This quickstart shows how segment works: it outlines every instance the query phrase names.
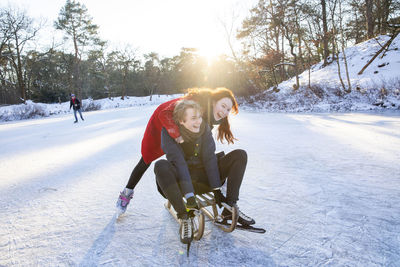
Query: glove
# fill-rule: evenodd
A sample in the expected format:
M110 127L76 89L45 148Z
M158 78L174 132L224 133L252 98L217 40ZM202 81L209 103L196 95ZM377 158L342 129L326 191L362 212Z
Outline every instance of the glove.
M184 140L182 136L180 136L176 138L175 137L175 141L179 144L184 142Z
M222 204L220 203L225 202L226 204L226 199L224 195L222 193L220 189L215 189L217 190L213 190L215 200L217 205L221 208L222 206Z

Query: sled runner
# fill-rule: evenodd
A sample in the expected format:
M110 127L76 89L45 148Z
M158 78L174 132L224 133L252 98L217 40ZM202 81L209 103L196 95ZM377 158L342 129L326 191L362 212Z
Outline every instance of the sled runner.
M223 206L229 209L232 213L232 219L230 223L223 223L223 217L219 214L215 200L213 194L209 192L199 195L195 195L199 206L199 210L191 211L192 219L193 217L193 240L200 240L203 236L205 224L205 215L219 228L226 232L232 232L235 228L237 223L238 215L236 206L230 207L227 205ZM167 209L176 220L179 221L177 217L176 213L169 201L164 204ZM223 205L226 203L222 203Z
M218 210L216 201L212 192L207 192L205 193L196 195L196 198L199 208L198 210L190 210L189 213L192 218L193 224L193 240L197 241L201 239L203 235L205 227L205 215L211 220L213 224L225 232L231 232L237 229L243 230L256 233L265 233L266 229L254 227L249 225L244 225L238 224L238 209L236 205L232 207L222 202L222 206L230 211L232 215L228 218L224 218ZM178 217L176 212L168 200L165 204L166 209L168 210L178 223L179 223ZM188 243L187 248L187 255L189 255L190 243Z

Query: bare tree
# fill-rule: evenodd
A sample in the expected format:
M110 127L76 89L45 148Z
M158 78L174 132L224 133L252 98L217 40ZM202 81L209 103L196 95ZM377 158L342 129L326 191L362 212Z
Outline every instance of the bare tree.
M227 43L231 51L232 57L234 61L239 68L241 72L247 73L249 71L246 64L244 64L242 59L239 56L234 46L235 34L236 28L237 30L236 24L235 24L238 18L236 14L234 9L232 7L231 13L231 17L229 22L225 19L223 19L219 18L219 21L223 28L225 35ZM250 78L250 75L246 75L247 79L246 79L249 84L258 91L258 87L254 81Z
M2 28L6 31L2 33L7 36L6 40L2 46L2 55L6 54L11 63L11 65L15 72L17 84L17 88L19 89L21 100L25 103L27 98L26 95L26 78L24 74L23 59L23 52L26 45L31 41L33 41L41 27L42 26L34 26L32 19L27 16L25 12L24 12L10 8L4 11Z
M119 63L122 67L123 77L123 82L121 96L121 98L123 101L126 95L128 84L127 85L128 75L130 70L133 65L137 62L136 58L135 53L129 46L127 46L122 50L121 50L118 57ZM158 57L155 54L154 57Z
M375 17L375 25L377 28L376 33L383 34L387 34L389 31L389 22L390 18L392 15L395 17L399 15L400 7L400 1L396 0L375 0L375 8L373 13Z
M9 59L8 60L9 52L5 50L7 50L8 44L12 36L10 27L8 23L7 22L7 13L5 9L0 9L0 83L1 85L3 102L5 103L6 98L5 94L7 83L11 83L6 78L7 67Z
M295 50L296 47L295 42L296 39L299 39L298 29L299 25L299 15L297 11L298 6L296 5L296 1L292 0L287 7L287 15L285 20L281 20L281 25L284 30L284 35L289 44L291 54L293 58L293 65L295 73L296 80L296 84L294 87L295 91L300 87L298 70L299 69L298 62L298 56Z
M226 40L231 52L233 58L238 64L240 61L240 59L238 57L233 44L235 35L234 32L236 28L235 27L235 21L237 20L238 16L236 15L234 10L232 10L230 22L226 22L228 21L221 18L218 18L219 21L223 28L225 35Z
M11 28L8 22L8 13L10 13L10 10L0 9L0 56L2 59L3 55L3 51L5 51L9 42L12 37Z
M146 60L144 67L145 82L144 84L145 88L150 96L150 101L152 101L152 95L156 93L159 86L160 78L161 78L159 64L160 66L160 61L158 53L152 52L145 55L144 56Z

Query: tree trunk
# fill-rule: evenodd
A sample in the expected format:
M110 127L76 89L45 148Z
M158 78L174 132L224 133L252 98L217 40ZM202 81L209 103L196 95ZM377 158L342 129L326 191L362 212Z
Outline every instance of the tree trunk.
M342 50L343 58L345 66L346 75L347 79L348 87L346 91L348 93L350 93L352 89L351 84L348 68L347 59L343 46L342 45Z
M370 65L381 52L388 47L391 43L396 37L400 32L396 32L390 39L390 40L387 41L385 45L381 47L379 51L374 55L360 71L358 74L359 75L361 75L366 68Z
M26 92L24 80L23 78L21 57L19 43L18 36L19 35L15 34L15 38L16 48L15 46L16 52L16 57L17 62L14 61L15 68L17 76L18 88L19 86L21 98L24 104L26 103Z
M296 24L295 22L296 27L296 31L298 40L298 52L300 64L300 71L302 72L304 69L304 63L302 45L302 39L301 28L299 22L299 16L296 10L296 6L294 9L294 10L296 18Z
M382 15L381 24L382 22L381 30L382 34L387 34L388 30L388 20L389 18L391 5L392 1L388 0L383 0L382 9Z
M336 55L336 59L338 70L338 76L341 84L344 91L346 91L346 88L342 78L341 73L340 62L338 52L334 51L334 52L337 56ZM335 37L334 39L336 39Z
M282 51L282 62L280 63L284 63L285 61L285 53L284 42L285 36L284 38L285 29L282 29L282 41L281 39L282 43L281 45ZM284 81L286 78L286 73L284 65L282 64L281 68L280 72L281 70L281 81Z
M383 16L383 12L381 0L375 0L376 2L376 9L375 13L376 21L376 28L377 26L376 32L380 34L384 34L382 33L383 29L383 25L382 20Z
M290 51L294 59L294 67L296 78L296 85L294 89L296 90L299 89L299 81L298 68L297 55L294 51L294 45L291 39L290 41L288 37L288 39L290 47Z
M299 32L298 37L298 41L299 49L298 47L299 54L300 64L301 70L300 70L301 72L305 69L304 66L303 49L302 51L302 37Z
M342 10L341 2L339 2L339 22L341 41L341 49L344 62L348 86L347 90L345 90L346 93L350 93L352 89L349 74L348 68L347 59L344 48L345 44L343 31L344 31L343 27L343 23ZM339 62L339 57L338 60Z
M374 23L372 11L373 9L373 0L366 0L366 11L367 35L368 39L370 39L374 37Z
M360 30L358 25L359 25L358 21L359 21L358 17L358 13L356 12L354 12L353 17L354 15L355 25L355 42L356 44L361 42L362 40L362 38L360 36L361 30Z
M123 88L122 92L121 99L124 100L126 93L127 84L128 68L126 65L124 68L123 84Z
M80 63L78 58L75 58L74 61L74 82L75 88L72 89L73 93L74 91L75 93L79 99L82 99L82 95L81 88L79 80L80 80L79 75L80 77L79 64L80 66L79 62ZM76 89L76 93L75 91Z
M75 93L79 96L77 97L82 100L82 93L80 81L80 66L79 52L77 42L77 38L74 33L73 38L74 48L75 52L74 61L74 81L75 87L72 91L76 90L77 92Z
M328 44L327 31L328 33L327 21L326 6L326 2L325 0L321 0L323 25L323 53L324 61L323 66L326 66L328 62L327 61L328 56L329 56Z
M336 0L332 2L333 6L331 6L331 11L330 9L331 15L332 31L331 41L332 39L332 61L336 59L336 49L337 51L336 44L336 36L337 32L336 28L335 17L336 12L335 11L337 6L337 2Z
M311 86L311 62L310 53L308 56L308 87L310 90Z

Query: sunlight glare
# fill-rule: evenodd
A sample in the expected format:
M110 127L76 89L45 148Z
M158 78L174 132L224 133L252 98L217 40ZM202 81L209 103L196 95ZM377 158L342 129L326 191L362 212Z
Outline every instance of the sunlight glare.
M199 49L198 52L199 50L198 54L205 59L209 67L211 64L211 63L217 59L219 55L216 51L208 48L204 49Z
M53 146L45 147L41 150L37 150L29 153L26 152L15 155L5 155L0 158L2 169L10 171L2 174L10 179L0 179L0 189L2 189L9 185L11 178L14 183L23 183L32 178L41 178L47 172L50 170L55 170L61 168L66 165L72 165L77 162L90 158L95 154L102 153L112 146L130 139L138 129L134 129L127 129L96 137L89 140L85 140L71 144L64 144L57 146ZM74 157L67 157L71 154L71 150L75 152ZM44 123L49 121L43 120ZM16 174L15 170L19 170ZM22 168L19 166L25 166Z

